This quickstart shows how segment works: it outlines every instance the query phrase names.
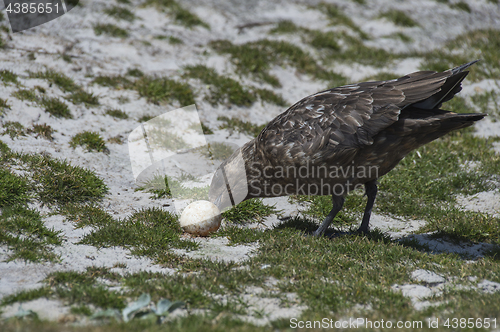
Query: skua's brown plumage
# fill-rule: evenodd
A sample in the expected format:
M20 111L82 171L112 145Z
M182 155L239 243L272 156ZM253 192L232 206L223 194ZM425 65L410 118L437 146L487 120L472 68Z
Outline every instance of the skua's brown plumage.
M209 194L210 200L222 209L235 203L234 197L240 192L246 193L243 200L259 197L272 197L296 194L317 195L332 195L333 208L314 235L322 235L343 206L345 194L363 184L368 199L361 225L357 231L368 233L371 212L377 192L377 179L391 170L411 151L444 135L450 131L466 127L483 118L485 114L459 114L439 109L442 104L450 99L461 90L461 83L468 73L467 68L476 61L443 72L419 71L394 80L359 83L343 86L316 93L299 101L270 122L255 139L244 145L219 167L212 181ZM245 171L244 176L234 168L241 156Z

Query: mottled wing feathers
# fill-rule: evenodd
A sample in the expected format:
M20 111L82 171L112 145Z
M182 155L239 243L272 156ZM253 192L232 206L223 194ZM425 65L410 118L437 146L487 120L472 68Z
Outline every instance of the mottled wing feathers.
M342 159L352 158L361 147L372 144L374 136L398 120L402 109L416 103L422 108L432 108L449 99L460 90L460 83L468 72L462 72L470 64L440 73L429 71L423 71L412 73L398 79L387 81L367 82L343 86L320 92L302 99L268 124L257 138L257 145L268 161L279 163L302 164L319 162L334 155Z

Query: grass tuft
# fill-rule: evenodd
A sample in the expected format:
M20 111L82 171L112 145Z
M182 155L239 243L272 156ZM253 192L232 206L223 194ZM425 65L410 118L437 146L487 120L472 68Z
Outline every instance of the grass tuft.
M3 69L4 70L0 70L0 80L5 83L9 83L18 84L18 75L9 70Z
M136 18L135 14L127 8L125 7L117 6L113 6L113 7L105 9L104 12L109 15L117 19L127 20L125 21L133 22Z
M392 9L381 14L380 15L379 17L383 18L387 18L388 20L393 22L395 25L405 27L413 27L418 26L418 23L416 22L404 12L402 11Z
M185 83L183 83L167 78L158 78L147 76L145 76L140 78L135 82L134 87L141 97L145 97L150 102L157 104L164 102L170 103L171 101L176 100L180 103L181 106L187 106L195 103L193 93L189 85Z
M12 93L11 92L11 96L23 101L27 101L34 102L38 100L38 98L35 91L33 90L24 89L20 89L16 91Z
M58 235L62 232L48 229L44 225L41 217L38 211L17 205L13 207L3 207L0 217L0 243L8 246L12 254L9 254L7 261L11 261L17 259L33 262L48 261L55 261L59 258L55 254L51 252L51 246L56 245L60 246L62 243L62 238Z
M105 142L98 132L94 132L86 131L79 133L72 137L70 141L70 146L75 149L77 146L81 146L85 148L89 152L95 151L96 152L105 152L110 151L105 147Z
M128 115L124 112L122 110L116 109L108 109L106 112L106 114L111 116L115 118L122 119L128 119Z
M65 216L68 221L74 222L76 228L80 228L88 226L96 226L96 227L113 222L113 219L110 214L103 210L98 206L94 204L66 204L60 211L61 214Z
M46 109L45 110L45 111L55 117L60 118L72 119L73 117L67 105L66 104L55 97L43 97L39 103L39 105Z
M127 88L131 86L131 84L130 80L125 77L121 76L98 76L93 79L92 83L98 84L102 86L117 88Z
M72 79L61 73L49 69L45 71L29 72L30 78L37 78L44 79L48 81L53 84L55 84L65 92L73 92L81 89L81 87L76 84Z
M492 29L485 29L483 30L474 30L459 36L453 40L449 42L443 47L433 52L422 54L425 60L420 67L421 70L431 70L442 71L470 61L476 59L481 59L481 61L474 65L473 69L468 76L467 79L473 82L477 82L486 79L495 79L500 76L500 53L497 51L500 47L500 31Z
M217 119L226 123L219 127L219 129L228 129L233 130L239 132L243 132L251 136L256 137L262 130L266 125L256 125L246 121L241 120L237 118L228 118L224 116L221 116Z
M357 33L363 39L368 39L368 36L356 25L354 23L346 14L344 14L338 6L334 4L321 3L315 8L326 14L332 25L338 26L339 25L343 25L350 28Z
M161 10L165 10L174 18L175 22L179 24L187 27L192 28L196 26L200 26L210 30L210 27L207 23L203 21L196 15L192 13L188 10L184 8L177 2L173 0L146 0L143 4L143 6L153 6Z
M11 109L11 107L8 103L8 100L6 99L0 98L0 117L6 109Z
M265 217L269 216L269 215L278 213L274 206L270 206L263 203L261 199L251 199L245 201L222 213L222 216L228 221L234 223L259 222Z
M240 73L248 75L250 74L262 81L276 87L280 87L280 81L274 76L269 73L272 64L281 65L287 64L297 68L298 72L308 74L318 79L327 80L340 79L341 76L325 69L318 65L311 55L299 47L288 42L263 39L261 40L240 45L235 45L226 40L219 40L209 43L217 52L228 54Z
M189 66L185 67L185 72L184 76L201 80L205 84L209 85L210 92L210 96L207 96L207 100L214 106L223 103L234 104L238 106L251 106L256 99L255 95L247 90L237 81L233 79L219 75L213 68L209 68L203 65L197 65L193 66Z
M50 126L44 123L45 124L33 124L32 128L28 130L29 133L33 133L36 134L36 138L41 137L46 139L50 141L53 141L52 133L53 134L55 130Z
M465 2L461 1L450 5L451 8L453 8L464 11L468 13L471 13L471 9L469 5Z
M127 38L129 35L128 31L121 28L113 24L95 24L93 28L96 36L103 34L110 35L108 36L119 38Z
M83 90L78 90L74 92L68 97L67 97L72 103L77 104L84 104L87 106L98 106L99 104L99 100L97 96L90 92L90 93Z
M26 130L24 126L18 122L16 121L8 121L4 123L3 124L4 131L1 134L3 135L8 134L12 140L20 136L26 136Z
M96 229L84 236L81 243L93 245L99 247L119 246L130 249L132 254L142 256L147 256L161 264L172 266L176 262L171 260L174 257L167 251L171 248L194 249L198 246L196 243L186 240L180 238L182 231L175 215L158 208L147 208L136 212L126 219L103 222L96 226Z
M30 191L31 189L30 185L27 179L24 177L19 176L12 173L6 169L0 168L0 208L2 208L10 206L23 205L27 204L31 197Z

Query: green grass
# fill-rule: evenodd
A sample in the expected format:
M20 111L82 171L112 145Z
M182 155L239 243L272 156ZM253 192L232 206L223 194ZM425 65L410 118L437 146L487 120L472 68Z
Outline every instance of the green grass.
M449 205L455 203L455 198L457 194L469 195L489 189L488 179L500 174L498 163L500 157L492 151L492 140L477 138L466 132L459 134L449 135L444 138L429 144L419 149L421 157L415 152L406 157L395 170L381 179L380 192L384 192L377 204L380 211L418 218L422 218L429 221L427 229L442 230L452 236L473 241L485 241L499 244L500 224L498 218L493 218L477 213L460 211ZM467 161L476 161L480 163L479 168L472 171L459 167ZM394 195L396 187L399 195Z
M118 6L114 6L104 10L105 13L117 19L125 20L131 22L133 22L136 18L135 14L127 8L125 7Z
M404 12L402 11L392 9L381 14L380 15L381 18L385 18L394 23L395 25L405 27L413 27L418 26L418 23L416 22Z
M364 45L363 40L345 32L338 32L313 30L296 26L292 21L281 21L275 28L271 29L270 33L278 33L282 34L295 33L300 34L304 42L310 45L319 51L321 59L325 65L332 65L333 61L349 63L356 62L380 67L385 65L394 60L407 55L401 54L390 53L385 50ZM338 86L346 83L346 79L340 75L330 72L326 72L327 75L321 75L316 77L318 78L330 81L330 86Z
M500 75L500 55L497 51L500 46L500 31L491 29L485 30L479 30L471 31L460 36L449 42L442 48L434 52L422 54L425 60L420 69L441 71L478 59L482 60L474 65L467 79L473 82L477 82L484 79L494 79Z
M130 80L123 76L104 76L100 75L100 76L95 77L92 82L92 83L101 85L102 86L117 88L129 88L132 84Z
M0 243L8 247L9 253L7 261L19 259L29 262L54 261L58 261L58 256L51 251L51 247L55 245L58 246L62 245L62 238L59 236L60 232L46 228L38 211L18 205L16 206L3 206L0 218Z
M19 205L23 205L27 203L31 196L30 192L31 188L28 180L24 177L19 176L12 173L6 169L0 168L0 208Z
M6 84L11 83L16 84L20 83L18 81L18 75L9 70L3 69L4 70L0 70L0 80Z
M106 280L108 282L116 282L118 276L110 272L105 268L91 267L87 267L86 272L81 273L72 271L62 272L53 272L45 279L45 283L51 287L54 295L70 304L91 304L99 308L105 309L110 308L122 309L126 306L123 297L118 292L109 290L105 285L98 282L98 278Z
M29 90L27 89L21 89L12 93L11 96L17 98L17 99L36 103L36 105L44 109L48 113L58 118L64 118L69 119L73 118L73 117L67 105L56 97L38 96L34 89ZM86 102L93 103L98 102L96 97L81 90L77 90L71 94L70 98L76 103ZM39 91L41 89L36 89Z
M106 147L103 138L98 134L100 133L94 132L84 131L73 136L70 141L70 146L75 149L77 146L81 146L89 152L105 152L110 151Z
M16 98L20 100L34 102L38 100L38 98L35 91L33 90L24 89L20 89L16 91L12 93L11 92L11 96Z
M265 217L269 216L269 215L278 213L278 211L272 206L267 205L262 202L262 199L252 199L243 202L228 210L223 212L222 216L228 221L232 223L260 222Z
M177 221L177 216L157 208L146 208L136 212L126 219L120 220L111 220L101 217L101 221L94 230L84 236L80 243L103 247L117 246L131 249L131 254L150 257L158 263L167 266L173 266L183 259L167 251L171 248L195 249L199 246L194 242L180 238L182 231Z
M1 300L1 305L7 305L12 304L18 302L26 302L43 297L48 297L51 293L50 288L46 287L36 288L38 289L25 290L21 291L15 294L6 296Z
M40 106L46 110L44 111L56 117L59 118L73 119L71 112L66 104L55 97L43 97L39 102Z
M67 98L69 100L73 103L76 104L83 104L87 106L98 106L99 104L99 100L97 96L90 92L89 92L82 90L77 90L69 95Z
M91 171L77 166L70 165L67 161L54 159L48 156L36 154L30 154L14 153L3 147L2 156L2 160L4 167L11 167L16 164L16 168L26 172L30 190L29 195L43 205L54 206L63 206L69 203L82 203L99 200L107 193L108 189L102 180Z
M499 93L494 90L489 90L491 91L486 91L482 93L471 96L472 103L476 106L479 112L483 113L487 113L493 121L498 120L500 117Z
M146 115L141 116L137 121L141 123L146 122L154 118L154 116L146 114Z
M368 35L365 33L345 14L342 11L338 6L334 4L320 3L315 9L319 10L326 15L330 22L330 24L335 26L342 25L351 28L355 32L363 39L369 39Z
M278 23L275 27L270 30L270 33L281 34L297 33L303 30L299 27L292 21L290 20L283 20L279 22Z
M57 85L62 91L67 92L73 92L81 89L81 87L76 84L71 78L63 74L50 69L43 71L33 72L29 71L29 78L35 78L44 79L53 84Z
M246 89L237 81L231 78L219 75L213 68L209 68L203 65L197 65L193 66L188 66L184 68L185 72L184 76L201 80L205 84L209 85L210 95L205 98L214 106L223 103L234 104L238 106L251 106L256 99L256 96Z
M140 78L135 82L134 87L141 97L145 97L148 101L157 104L164 103L170 103L174 100L178 101L181 107L191 105L195 103L193 93L190 86L186 83L180 82L164 77L157 77L145 76Z
M451 8L453 8L464 11L468 13L471 13L471 9L469 5L466 3L462 1L455 3L450 5Z
M6 121L8 122L4 122L2 126L4 130L0 133L3 135L7 134L9 135L11 139L17 138L20 136L26 136L26 130L24 126L18 122L16 121Z
M201 148L199 152L207 158L214 160L224 160L230 157L234 151L234 148L224 143L218 142L211 142L213 143L208 143L207 148L206 150L204 146L202 150Z
M169 259L169 264L182 268L184 273L170 275L148 272L129 273L120 277L105 268L94 267L82 272L67 271L53 273L45 280L46 286L32 294L19 294L18 298L33 298L38 294L58 298L79 306L93 305L103 308L123 309L126 299L136 299L141 293L150 293L153 301L165 298L184 301L189 310L208 309L206 316L191 315L166 322L159 327L152 322L138 320L126 324L113 322L99 326L99 331L124 331L128 330L157 331L168 329L178 331L202 330L207 331L259 331L263 329L236 319L235 314L251 313L246 303L241 297L247 286L263 287L265 292L255 296L282 299L282 294L295 293L299 299L288 304L298 304L308 306L297 318L301 320L319 320L327 316L335 321L342 318L362 316L370 320L423 320L430 316L439 317L443 323L446 318L461 315L475 318L498 317L500 297L499 293L485 294L474 290L446 289L442 294L428 299L433 303L440 301L441 305L422 310L416 310L409 299L392 289L393 284L416 284L410 277L412 270L425 269L442 275L447 278L458 276L457 283L468 286L475 284L468 281L468 277L498 281L500 269L497 262L487 257L471 262L467 262L452 254L429 254L390 240L386 237L375 234L371 237L352 235L331 239L306 236L291 223L284 223L273 229L264 230L229 228L225 230L235 242L250 240L258 241L260 245L252 257L240 264L183 258ZM104 282L112 284L121 283L124 291L119 295L113 291L103 292L102 287ZM279 331L288 331L291 321L287 320L273 322L269 327ZM265 282L272 278L280 281L270 287ZM227 296L229 300L225 301L213 297L220 294ZM372 310L358 309L359 305L368 305ZM127 224L124 230L141 227ZM147 225L154 227L159 223L160 219ZM85 326L86 331L92 331L93 326ZM156 239L152 234L149 238L156 244ZM163 254L167 250L156 250L156 253ZM21 326L30 326L28 321Z
M113 24L97 24L93 26L93 27L95 35L98 36L104 34L108 35L112 37L121 38L127 38L129 35L128 31L121 28Z
M118 109L108 109L105 114L109 115L115 118L122 119L128 119L128 115L124 112Z
M144 75L144 74L140 69L136 68L129 68L127 71L127 75L134 77L143 77Z
M199 79L209 87L210 94L205 98L214 106L222 103L233 104L239 106L251 106L259 96L261 100L283 106L286 104L282 97L267 89L257 89L245 88L237 81L231 78L220 75L213 69L202 65L186 66L184 77Z
M162 35L158 35L153 38L160 40L167 40L169 44L173 45L177 45L184 44L183 40L174 36Z
M250 136L255 137L259 134L266 125L256 125L246 121L243 121L237 118L230 118L223 116L221 116L217 119L226 123L222 125L218 129L228 129L233 130L239 132L244 132Z
M3 114L5 110L10 109L11 109L11 107L8 103L8 100L6 99L0 98L0 117Z
M74 222L75 228L81 228L87 226L98 226L111 223L113 219L110 214L101 209L98 205L92 203L90 204L66 204L59 212L66 217L67 221Z
M53 141L53 137L52 134L53 134L55 130L50 126L44 123L45 124L33 124L32 128L28 129L29 134L35 134L37 138L41 137L50 141Z
M404 42L407 43L413 42L413 38L401 32L397 32L392 34L391 34L386 37L391 38L395 38L399 39Z
M186 27L191 28L198 26L208 29L210 29L210 27L207 23L203 21L196 15L192 13L188 10L184 8L177 2L173 0L146 0L141 6L153 6L163 11L167 11L169 15L173 18L176 23L182 25Z
M247 44L236 45L226 40L219 40L209 43L217 52L230 55L233 63L241 74L250 75L275 87L279 87L281 84L276 76L269 74L272 65L289 65L296 68L301 73L308 74L317 79L328 81L336 80L343 81L343 77L320 66L314 58L310 54L299 47L290 43L283 41L279 41L264 39L258 41L245 43Z

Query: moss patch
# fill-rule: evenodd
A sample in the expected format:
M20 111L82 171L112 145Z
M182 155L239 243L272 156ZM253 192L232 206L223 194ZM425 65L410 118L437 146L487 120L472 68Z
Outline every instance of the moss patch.
M417 22L416 22L404 12L403 11L395 10L390 10L380 14L380 17L385 18L393 22L395 25L405 27L411 27L418 26Z
M2 135L8 134L9 135L11 139L17 138L20 136L26 136L26 130L24 126L18 122L16 121L8 121L4 123L3 124L3 129Z
M123 38L127 38L129 35L128 31L121 28L113 24L97 24L93 26L93 27L95 35L98 36L102 34L104 34L108 35L112 37Z
M271 65L289 65L295 67L298 71L326 81L343 78L339 75L334 73L318 65L317 61L308 53L299 47L287 42L263 39L261 40L240 45L235 45L226 40L220 40L209 43L217 52L229 54L233 63L235 64L239 72L243 74L250 74L256 78L271 85L277 87L281 85L276 76L270 74Z
M18 75L9 70L2 69L4 70L0 70L0 80L6 84L11 83L16 84L20 83L18 81Z
M442 48L434 52L430 52L422 55L425 60L420 69L442 71L471 61L477 59L481 59L481 61L474 65L474 69L470 73L467 79L472 81L477 82L483 79L495 79L500 76L500 55L497 51L500 46L500 31L491 29L477 30L466 33L449 42Z
M180 238L182 231L178 223L176 216L166 211L156 208L147 208L136 212L129 217L123 220L106 221L103 217L100 223L95 230L88 234L82 239L81 243L93 245L99 247L119 246L131 249L132 254L149 257L161 264L172 266L179 262L179 258L168 251L172 248L194 249L197 248L197 244Z
M33 262L46 261L56 261L58 257L51 251L51 245L62 245L62 240L59 235L59 232L46 228L38 211L18 205L14 207L8 206L2 208L2 213L0 216L0 243L6 245L11 252L8 257L7 261L11 261L17 259Z
M56 85L60 88L65 92L73 92L81 89L81 87L76 84L72 79L63 74L50 69L45 70L47 71L28 72L30 78L34 78L45 79L51 83Z
M223 212L222 216L228 221L234 223L257 222L262 221L262 218L266 217L270 215L278 212L274 207L264 204L261 199L250 199L252 200L247 200L224 212Z
M131 81L125 77L123 76L104 76L100 75L100 76L95 77L92 82L99 85L104 86L116 88L130 88L131 86Z
M105 13L117 19L125 20L131 22L135 20L136 18L134 13L127 8L125 7L118 6L114 6L104 10Z
M109 115L115 118L122 119L128 119L128 115L124 112L118 109L108 109L105 114Z
M55 130L50 126L44 123L45 124L33 124L32 128L28 129L29 134L35 134L37 138L41 137L50 141L54 140L53 139L52 134L53 134Z
M135 82L134 87L138 92L140 96L145 97L150 102L157 104L164 102L168 103L176 100L180 103L181 107L190 105L195 103L193 93L189 85L185 83L179 82L168 78L144 76L139 79Z
M58 118L61 118L72 119L73 117L67 105L56 97L44 97L40 100L39 105L44 108L46 112Z
M179 24L187 27L192 28L196 26L200 26L210 30L210 27L207 23L203 21L196 15L192 13L188 10L184 8L177 2L173 0L146 0L143 4L143 6L154 6L159 9L166 11L174 18L175 22Z
M220 103L225 103L225 102L239 106L250 106L256 99L255 95L243 88L243 86L237 81L233 79L219 75L214 69L201 65L194 66L189 66L185 67L185 77L200 79L204 83L210 86L210 94L206 99L214 106Z
M103 138L98 134L100 133L94 132L86 131L79 133L72 137L70 141L70 145L72 148L76 148L76 146L81 146L85 148L89 152L95 151L96 152L105 152L109 150L106 147Z

